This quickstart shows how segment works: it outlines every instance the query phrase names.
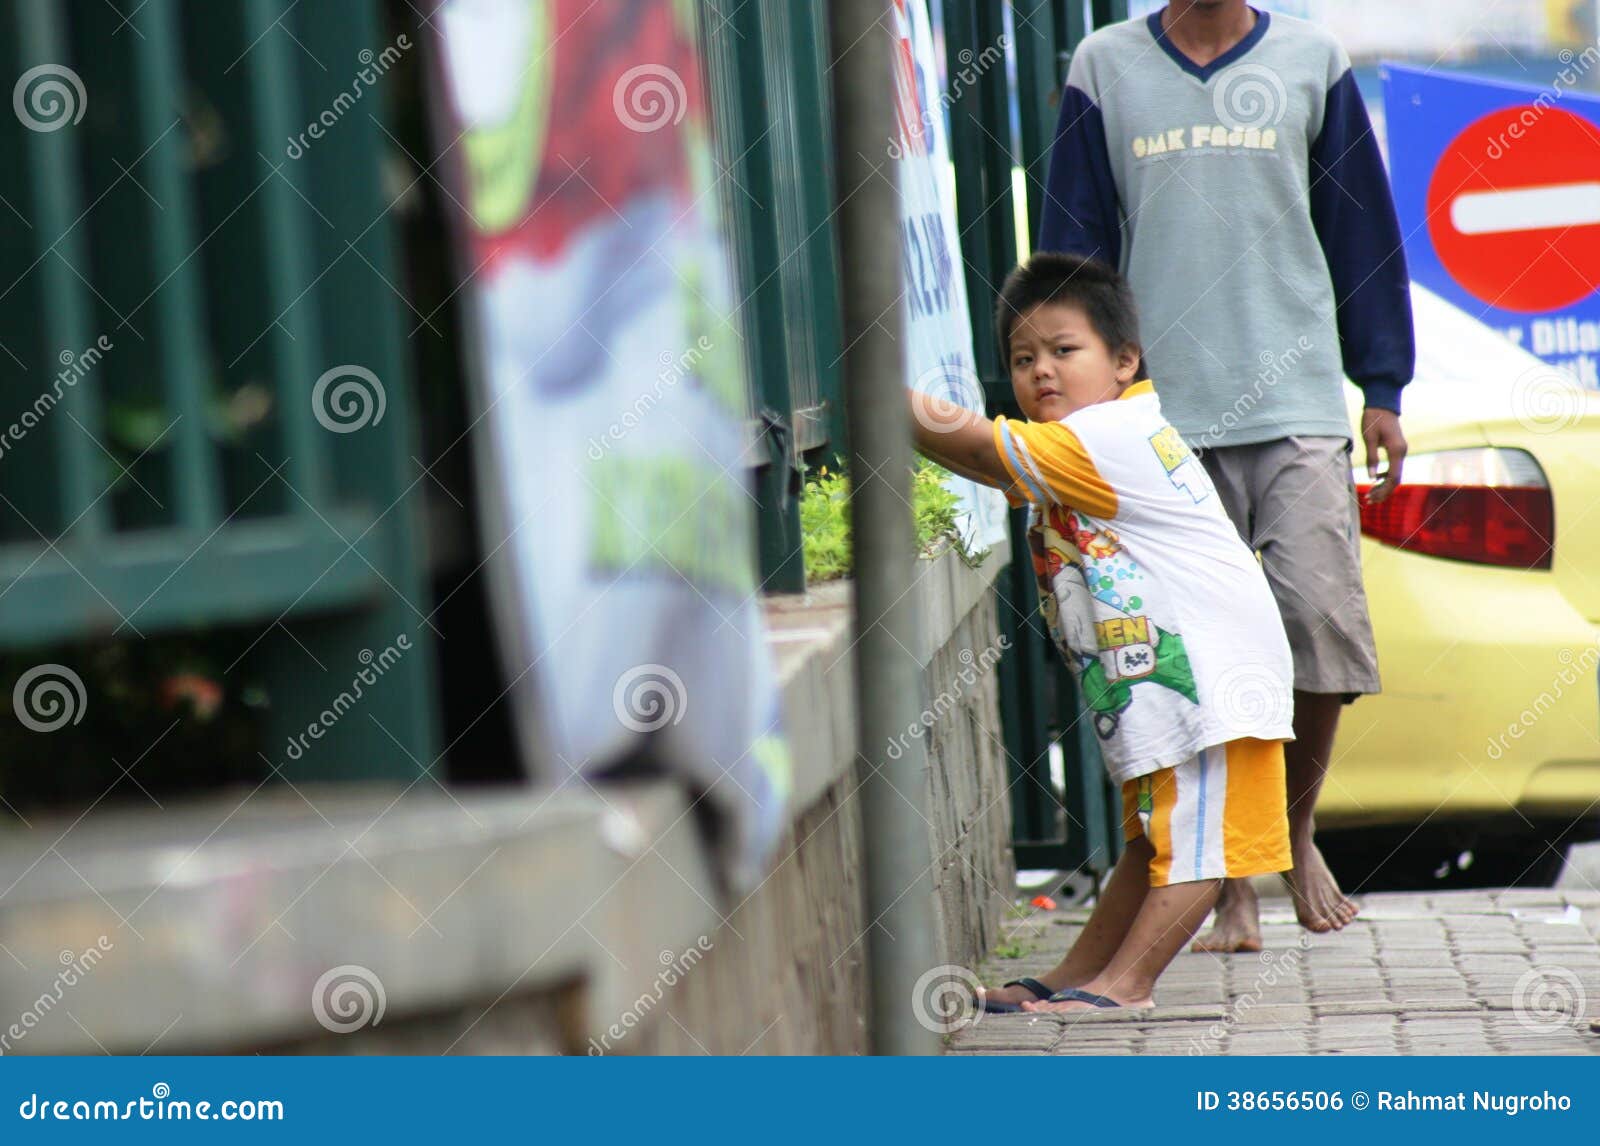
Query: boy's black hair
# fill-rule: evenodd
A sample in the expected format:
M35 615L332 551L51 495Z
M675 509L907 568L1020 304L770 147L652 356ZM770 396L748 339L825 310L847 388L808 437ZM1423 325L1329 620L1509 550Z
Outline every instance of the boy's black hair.
M1065 303L1082 308L1090 324L1112 353L1127 345L1140 349L1137 312L1130 285L1116 270L1097 260L1064 253L1042 252L1010 271L1000 291L995 310L996 335L1003 366L1010 373L1010 338L1018 318L1033 307L1045 303ZM1144 378L1144 365L1141 357L1136 378Z

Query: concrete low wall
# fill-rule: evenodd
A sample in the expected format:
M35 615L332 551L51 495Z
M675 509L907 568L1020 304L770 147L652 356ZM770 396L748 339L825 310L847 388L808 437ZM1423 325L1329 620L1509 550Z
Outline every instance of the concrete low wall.
M704 962L665 1000L664 1017L615 1044L624 1053L849 1053L866 1051L866 914L862 882L864 841L858 800L859 760L853 746L853 673L846 643L848 586L838 584L798 599L773 604L773 631L783 649L783 634L827 615L841 621L828 638L781 657L791 734L842 747L829 761L813 748L807 764L831 766L834 778L812 773L822 790L797 820L782 861L765 885L732 913ZM995 938L1013 886L1007 770L999 723L995 661L1000 653L992 583L1004 565L997 559L975 571L948 554L928 569L919 585L925 647L914 651L924 666L924 708L929 726L906 731L899 752L914 738L926 743L940 963L973 966ZM816 695L830 698L824 707L796 703ZM914 1007L913 983L905 984L905 1006ZM880 745L878 759L895 748Z
M960 699L933 726L928 738L931 764L932 816L935 826L935 881L941 928L941 957L946 964L974 967L1000 937L1000 922L1013 900L1015 877L1011 844L1010 784L998 707L998 677L991 657L999 655L995 595L989 594L965 616L929 666L928 683Z
M720 901L687 800L677 786L660 781L589 791L515 789L452 794L428 782L403 791L275 786L147 816L125 813L48 823L0 839L0 959L0 1053L250 1051L277 1053L847 1053L865 1050L865 915L859 785L847 584L769 602L769 619L796 766L796 817L768 880L738 904ZM996 936L1012 883L1006 769L998 722L994 582L1005 562L998 553L974 570L949 553L923 566L915 586L922 618L925 720L879 754L926 744L941 963L972 965Z

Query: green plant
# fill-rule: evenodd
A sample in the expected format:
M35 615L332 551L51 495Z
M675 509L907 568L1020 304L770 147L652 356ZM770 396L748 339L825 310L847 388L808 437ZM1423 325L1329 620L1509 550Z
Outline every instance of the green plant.
M823 467L806 479L801 506L801 520L806 574L810 581L817 582L847 577L851 573L853 553L850 532L850 486L848 477ZM918 554L929 557L948 545L969 563L976 563L984 555L969 550L959 532L961 510L957 496L944 485L950 473L926 459L919 459L912 476L912 502Z
M1007 960L1015 960L1023 958L1030 954L1034 949L1033 944L1026 944L1019 941L1012 941L998 944L989 952L992 958Z
M920 458L912 478L912 500L919 553L926 555L946 539L956 542L960 540L958 521L960 510L958 497L943 484L949 473L940 466Z
M852 568L852 554L849 517L849 484L845 475L828 471L824 465L815 478L807 476L801 504L801 519L804 565L808 579L816 582L846 577Z

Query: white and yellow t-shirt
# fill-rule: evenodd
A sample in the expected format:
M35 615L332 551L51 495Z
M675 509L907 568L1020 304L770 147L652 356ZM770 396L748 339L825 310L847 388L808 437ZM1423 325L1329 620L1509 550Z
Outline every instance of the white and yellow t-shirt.
M1241 738L1292 739L1292 667L1290 650L1273 596L1258 561L1229 519L1203 467L1164 417L1154 387L1148 379L1128 387L1117 400L1088 406L1053 424L996 419L995 444L1016 484L1008 496L1015 504L1032 503L1030 543L1051 633L1078 677L1112 779L1120 782L1179 764L1204 748Z

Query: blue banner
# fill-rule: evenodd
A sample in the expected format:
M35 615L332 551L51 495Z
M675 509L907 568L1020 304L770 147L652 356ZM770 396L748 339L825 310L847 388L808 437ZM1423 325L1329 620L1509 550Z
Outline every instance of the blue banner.
M1549 85L1538 87L1435 73L1389 64L1382 70L1391 176L1411 277L1592 389L1600 385L1600 158L1600 99L1573 90L1600 55L1592 48L1580 58L1564 51L1562 67Z

